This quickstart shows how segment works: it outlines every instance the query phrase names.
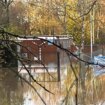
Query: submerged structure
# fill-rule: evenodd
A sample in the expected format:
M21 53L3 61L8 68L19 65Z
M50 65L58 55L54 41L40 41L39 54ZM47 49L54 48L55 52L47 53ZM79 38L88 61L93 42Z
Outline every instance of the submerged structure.
M18 53L19 55L22 59L23 60L18 60L18 71L22 74L26 74L28 69L29 72L30 70L30 73L34 74L34 73L38 74L45 73L55 73L58 80L59 82L60 78L60 71L64 66L64 65L67 61L67 55L66 55L64 50L62 50L62 48L67 49L69 50L72 44L73 40L73 38L72 37L64 36L40 36L42 37L35 38L33 39L32 37L22 38L18 38L19 44L20 44L17 48Z

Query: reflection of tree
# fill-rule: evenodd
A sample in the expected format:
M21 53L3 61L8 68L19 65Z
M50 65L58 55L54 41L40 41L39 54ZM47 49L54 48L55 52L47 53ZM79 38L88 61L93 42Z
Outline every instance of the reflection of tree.
M0 71L0 78L1 76L0 80L1 78L0 85L0 104L3 105L22 105L23 101L23 97L21 92L21 94L18 94L18 82L17 81L18 79L16 75L13 75L15 74L8 69L3 69L1 70Z

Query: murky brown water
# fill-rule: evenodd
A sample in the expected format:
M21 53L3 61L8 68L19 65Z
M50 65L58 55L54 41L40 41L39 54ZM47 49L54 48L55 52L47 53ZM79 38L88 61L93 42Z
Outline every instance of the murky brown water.
M1 68L0 73L0 105L44 105L44 104L41 100L40 98L34 90L27 84L23 81L18 78L20 77L17 77L17 75L13 73L10 69L5 69L7 70L3 69L3 71ZM39 82L37 83L39 83L47 89L53 93L53 94L50 93L44 90L44 89L34 82L30 81L30 78L27 77L27 75L22 76L24 77L27 78L28 82L29 80L31 84L32 84L43 99L47 105L60 105L61 102L65 94L64 91L65 90L61 87L65 86L61 84L63 83L61 82L57 82L57 80L53 80L49 78L48 74L46 75L42 73L41 74L37 74L38 77L39 75L38 79L36 78ZM45 77L47 82L44 81L44 79ZM52 74L55 75L57 74Z
M22 76L25 78L34 86L37 91L43 99L47 105L75 105L75 93L76 93L75 89L75 85L72 87L70 91L69 90L74 79L73 73L70 72L72 71L66 71L66 70L61 72L62 75L61 80L60 82L57 82L57 78L56 81L50 78L48 74L43 74L43 73L35 75L34 74L35 79L37 79L41 85L45 87L50 91L54 94L52 94L46 91L41 87L37 84L28 78L27 74ZM20 79L19 78L16 74L13 73L11 69L0 69L0 105L44 105L44 104L38 95L30 86ZM100 102L104 104L101 105L104 105L105 93L104 94L105 82L105 76L99 77L97 77L94 81L94 82L89 80L91 80L91 77L88 76L86 83L86 101L87 105L93 104L94 105L100 105ZM68 93L67 103L66 101L64 104L62 104L64 99L67 94ZM51 74L54 75L56 77L56 73ZM82 99L77 98L80 100ZM80 94L80 89L79 92ZM15 68L14 70L16 70ZM45 81L46 79L46 83ZM80 103L79 105L81 105Z

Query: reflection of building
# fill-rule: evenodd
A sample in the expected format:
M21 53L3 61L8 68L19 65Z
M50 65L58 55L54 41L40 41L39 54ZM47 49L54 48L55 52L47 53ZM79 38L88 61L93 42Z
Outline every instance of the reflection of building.
M70 47L72 43L72 39L71 37L63 36L53 36L55 37L49 36L45 36L43 37L38 37L37 39L27 38L28 39L20 38L18 39L21 45L22 46L18 46L18 51L19 55L23 58L23 61L25 65L28 69L31 69L31 72L43 72L43 69L45 69L45 67L50 71L48 72L53 72L58 70L59 69L60 71L60 62L65 59L64 56L63 52L62 55L61 57L60 53L62 52L56 45L60 45L61 47L65 48L70 49ZM25 70L26 71L21 62L19 60L18 66L18 70L22 72L22 74ZM55 45L53 44L57 44ZM45 70L44 72L46 72Z

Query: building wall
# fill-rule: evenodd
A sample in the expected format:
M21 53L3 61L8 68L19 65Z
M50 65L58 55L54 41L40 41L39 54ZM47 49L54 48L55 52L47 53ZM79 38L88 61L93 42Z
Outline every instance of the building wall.
M34 39L36 40L26 40L28 39L21 41L20 44L25 47L21 47L20 49L20 53L22 56L26 55L28 59L34 60L33 61L34 63L33 64L37 63L35 61L35 59L39 59L36 61L40 60L44 63L43 64L47 65L50 64L57 64L57 51L61 51L60 52L63 50L57 50L60 49L50 43L46 41L38 40ZM63 47L69 49L71 45L72 42L71 39L67 39L63 38L65 39L61 38L63 39L57 40L59 39L53 40L56 44L59 44Z

